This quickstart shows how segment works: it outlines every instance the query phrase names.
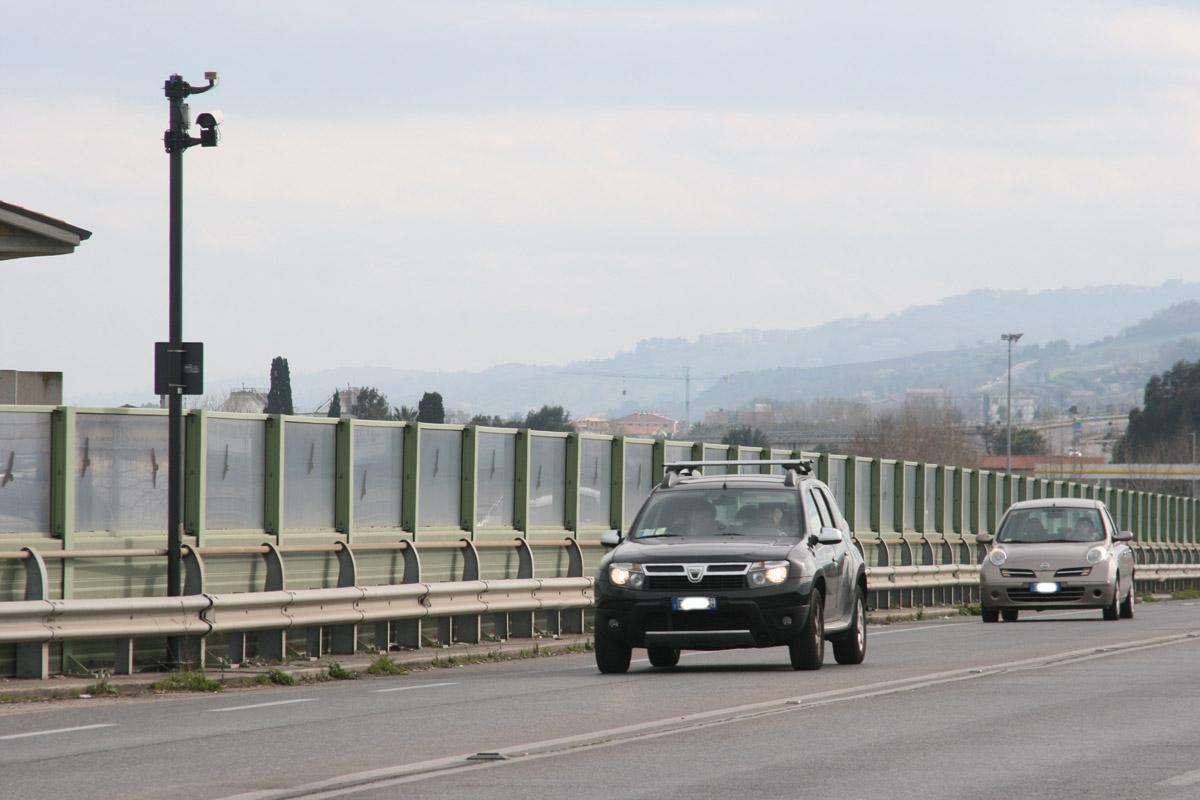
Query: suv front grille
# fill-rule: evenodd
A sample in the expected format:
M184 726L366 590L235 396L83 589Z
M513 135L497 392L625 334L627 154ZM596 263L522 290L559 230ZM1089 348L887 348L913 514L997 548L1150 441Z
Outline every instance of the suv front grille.
M683 575L660 575L648 574L646 578L646 589L651 591L678 592L713 591L739 590L745 588L745 577L740 574L723 575L717 574L710 574L705 576L698 582L693 582Z
M656 611L645 614L644 627L647 632L676 631L700 631L749 630L752 626L749 617L743 612L718 610L707 612L688 612Z

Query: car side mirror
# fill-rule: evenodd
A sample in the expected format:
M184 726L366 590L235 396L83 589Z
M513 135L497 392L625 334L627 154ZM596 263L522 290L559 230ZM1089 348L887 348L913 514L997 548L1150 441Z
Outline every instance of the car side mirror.
M994 541L994 536L989 533L980 533L975 535L975 541L979 544L985 545L990 544Z
M1113 535L1113 541L1119 542L1132 541L1134 538L1134 533L1131 531L1115 531Z
M842 532L839 529L831 527L822 527L816 537L817 543L821 545L834 545L842 543L844 540Z
M621 542L621 536L619 530L606 530L600 534L600 545L607 547L615 547Z

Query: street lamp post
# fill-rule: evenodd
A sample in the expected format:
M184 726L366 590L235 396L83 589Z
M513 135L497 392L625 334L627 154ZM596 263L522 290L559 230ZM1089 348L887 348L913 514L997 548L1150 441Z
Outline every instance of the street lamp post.
M218 139L219 112L202 113L196 120L202 131L199 137L189 137L189 110L185 101L188 96L209 91L216 85L217 72L205 72L206 86L193 87L176 74L171 75L164 84L164 93L169 102L169 127L164 136L164 147L169 156L169 341L156 344L155 365L155 393L168 395L168 506L167 537L168 549L167 594L172 597L181 595L181 556L183 527L184 423L182 411L183 394L202 394L202 349L198 343L184 343L182 339L182 159L185 149L198 144L207 147L216 146ZM182 662L179 639L171 638L168 643L168 658L173 666Z
M1007 431L1006 438L1006 472L1011 474L1012 468L1011 464L1012 450L1012 427L1011 410L1012 388L1012 345L1022 337L1023 333L1003 333L1000 338L1008 343L1007 395L1006 414Z

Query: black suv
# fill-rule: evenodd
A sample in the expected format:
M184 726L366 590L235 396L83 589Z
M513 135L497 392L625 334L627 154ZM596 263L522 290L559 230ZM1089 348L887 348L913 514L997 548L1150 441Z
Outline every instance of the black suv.
M860 664L866 649L866 572L863 558L851 539L849 528L827 486L812 477L811 461L753 461L669 463L663 482L652 491L623 540L613 531L604 543L616 546L602 558L595 585L595 660L601 673L622 673L629 669L632 647L646 647L652 666L675 667L683 649L706 650L787 645L794 669L820 669L827 639L831 641L838 664ZM784 474L702 475L704 467L778 466Z

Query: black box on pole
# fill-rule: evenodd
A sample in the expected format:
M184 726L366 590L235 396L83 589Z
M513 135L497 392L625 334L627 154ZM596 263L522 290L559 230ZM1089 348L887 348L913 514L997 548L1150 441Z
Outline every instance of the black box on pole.
M160 395L180 394L187 395L203 395L203 342L183 342L173 348L168 342L155 342L155 366L154 393Z

